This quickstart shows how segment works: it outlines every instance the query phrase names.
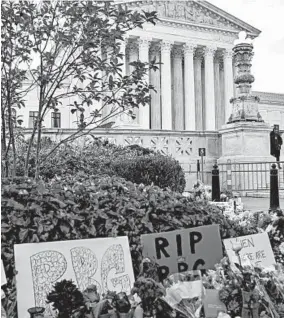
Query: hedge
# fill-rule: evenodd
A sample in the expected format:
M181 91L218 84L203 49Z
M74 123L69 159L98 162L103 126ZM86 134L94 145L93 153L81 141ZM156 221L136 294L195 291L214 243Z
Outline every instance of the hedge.
M217 223L221 226L222 237L230 236L228 224L218 208L199 203L192 202L187 198L168 189L163 190L156 186L137 185L118 177L101 176L103 177L89 176L79 172L76 176L67 175L53 179L46 183L42 181L38 183L28 179L8 180L3 180L2 189L2 257L8 279L9 299L10 304L9 317L16 317L15 300L15 274L13 244L42 242L127 235L129 239L135 275L138 274L142 258L141 250L140 235L148 233L167 231Z
M152 150L136 145L132 145L124 147L112 144L105 140L97 139L80 146L72 144L63 145L41 166L40 173L43 178L50 179L56 175L63 176L67 173L74 174L81 171L87 174L98 174L117 175L135 183L143 183L146 185L154 184L162 188L169 188L174 191L182 193L186 185L184 172L178 161L171 157L163 155ZM18 167L17 171L18 175L23 175L24 156L27 150L27 145L23 142L19 148L19 152ZM41 151L43 157L54 147L54 143L45 141ZM33 154L30 160L30 177L34 176L34 166L35 160Z

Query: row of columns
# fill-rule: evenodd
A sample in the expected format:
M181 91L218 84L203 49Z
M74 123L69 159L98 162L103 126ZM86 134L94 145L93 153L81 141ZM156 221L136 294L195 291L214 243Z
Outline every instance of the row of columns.
M205 122L204 130L216 130L216 112L220 114L221 100L221 84L218 63L214 63L216 54L222 54L224 69L224 95L225 107L224 114L225 120L228 120L231 112L229 100L234 94L232 53L231 50L217 49L217 47L201 47L194 43L189 42L183 45L175 46L172 42L164 41L157 43L153 43L150 39L140 38L136 41L127 43L126 41L122 43L121 48L124 54L123 60L125 72L129 74L132 68L127 63L138 60L146 62L155 58L157 62L161 62L160 71L152 71L146 76L145 80L150 81L152 85L156 88L157 92L152 92L151 107L148 106L140 107L136 114L137 122L143 129L147 129L180 130L190 130L188 131L201 130L199 122ZM202 76L202 63L204 63L204 73ZM201 110L204 109L205 115ZM204 77L204 83L201 82Z

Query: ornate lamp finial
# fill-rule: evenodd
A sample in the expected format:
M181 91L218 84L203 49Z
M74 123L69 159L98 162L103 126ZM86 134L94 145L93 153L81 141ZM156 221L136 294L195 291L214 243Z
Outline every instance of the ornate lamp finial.
M244 31L240 31L238 35L239 37L238 39L234 41L234 45L243 44L252 44L252 39L248 38L247 37L247 33Z

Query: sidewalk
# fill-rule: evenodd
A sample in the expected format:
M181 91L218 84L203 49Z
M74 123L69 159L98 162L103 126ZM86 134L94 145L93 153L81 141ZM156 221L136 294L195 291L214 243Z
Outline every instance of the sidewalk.
M265 211L269 209L270 198L258 198L242 197L242 201L245 209L253 211L259 211L263 210ZM280 199L280 208L283 209L284 209L284 199Z

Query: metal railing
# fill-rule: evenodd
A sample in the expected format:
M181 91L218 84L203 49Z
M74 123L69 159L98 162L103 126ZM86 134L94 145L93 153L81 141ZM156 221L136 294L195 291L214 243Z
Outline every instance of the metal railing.
M228 161L227 163L221 164L218 165L219 169L220 180L220 184L221 190L224 189L235 191L268 191L270 188L270 173L271 165L276 163L275 161L267 162L256 162L236 163ZM279 169L278 175L279 181L279 189L284 191L284 161L280 161L280 165L283 169Z

